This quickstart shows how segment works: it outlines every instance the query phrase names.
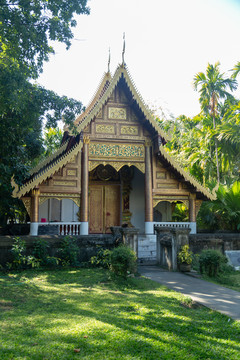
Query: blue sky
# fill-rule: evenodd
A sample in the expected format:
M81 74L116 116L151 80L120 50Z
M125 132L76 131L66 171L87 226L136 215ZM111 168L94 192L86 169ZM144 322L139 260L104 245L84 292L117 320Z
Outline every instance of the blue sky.
M44 67L44 71L39 80L40 84L60 94L75 98L87 105L96 89L103 74L107 69L109 46L111 50L111 70L113 73L121 60L123 31L126 35L126 44L125 61L139 91L148 104L167 109L176 116L183 114L190 116L196 115L200 110L197 93L193 90L192 83L194 75L198 72L205 71L207 64L220 61L222 73L230 70L240 59L240 0L100 0L90 0L91 15L77 17L78 25L74 30L75 38L72 43L72 47L67 52L62 44L55 46L56 53ZM239 97L240 91L236 91Z

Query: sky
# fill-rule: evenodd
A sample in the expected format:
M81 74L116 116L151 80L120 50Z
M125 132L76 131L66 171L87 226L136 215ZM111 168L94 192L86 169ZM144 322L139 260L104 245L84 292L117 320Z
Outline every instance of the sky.
M170 113L176 117L183 114L190 117L198 114L200 110L198 93L194 91L192 83L195 74L206 71L207 63L214 64L219 60L222 73L229 72L240 59L240 0L91 0L87 2L90 8L90 15L81 15L76 17L78 24L74 31L74 38L70 49L66 50L65 45L54 43L55 53L44 66L44 70L38 81L41 85L62 95L74 98L82 102L84 106L88 105L108 67L109 47L111 55L110 72L114 73L118 65L122 61L123 33L125 33L125 61L137 89L147 104L151 107L163 109L167 118ZM240 88L235 95L240 97Z

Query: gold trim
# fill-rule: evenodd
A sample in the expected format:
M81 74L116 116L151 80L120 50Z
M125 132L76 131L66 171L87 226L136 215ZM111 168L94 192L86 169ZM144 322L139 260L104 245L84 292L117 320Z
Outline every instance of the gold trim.
M137 136L139 133L139 127L137 126L121 126L120 130L120 134L123 135L133 135Z
M134 166L139 169L142 173L145 173L145 163L141 162L121 162L103 161L96 161L92 160L94 161L89 161L89 171L91 171L97 167L97 166L102 165L107 166L105 165L110 165L118 172L122 167L126 165L130 167L133 166Z
M23 198L22 200L27 212L30 217L31 215L31 198Z
M153 208L157 206L160 202L167 202L172 203L177 202L175 201L181 202L186 205L187 208L189 208L189 200L179 199L171 199L167 198L169 199L153 199Z
M52 164L46 169L43 170L43 172L38 174L32 179L27 183L20 188L18 192L17 191L13 191L13 197L17 197L20 198L47 179L47 178L52 176L56 172L65 165L70 162L74 157L76 155L80 152L83 146L82 142L80 143L75 145L69 152L64 154L63 156L56 160L56 162Z
M105 133L108 134L115 134L115 129L114 125L108 125L100 124L96 124L96 133L105 134Z
M83 143L85 144L89 144L90 143L90 139L88 135L84 135L83 138Z
M118 120L126 120L127 118L127 113L126 108L120 107L109 107L108 110L108 117L109 119Z

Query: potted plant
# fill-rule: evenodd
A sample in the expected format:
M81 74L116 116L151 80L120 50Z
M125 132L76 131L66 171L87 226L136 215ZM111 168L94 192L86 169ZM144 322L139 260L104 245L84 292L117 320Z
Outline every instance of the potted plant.
M189 248L189 245L186 245L182 246L180 251L179 251L177 255L179 267L180 271L185 272L187 272L191 270L192 258L192 253Z

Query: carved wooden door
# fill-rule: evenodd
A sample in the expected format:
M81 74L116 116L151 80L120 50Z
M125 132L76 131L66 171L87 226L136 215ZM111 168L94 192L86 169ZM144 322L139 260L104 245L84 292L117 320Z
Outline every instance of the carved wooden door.
M120 185L92 185L90 187L89 212L90 210L89 219L89 233L110 233L110 226L120 226Z

